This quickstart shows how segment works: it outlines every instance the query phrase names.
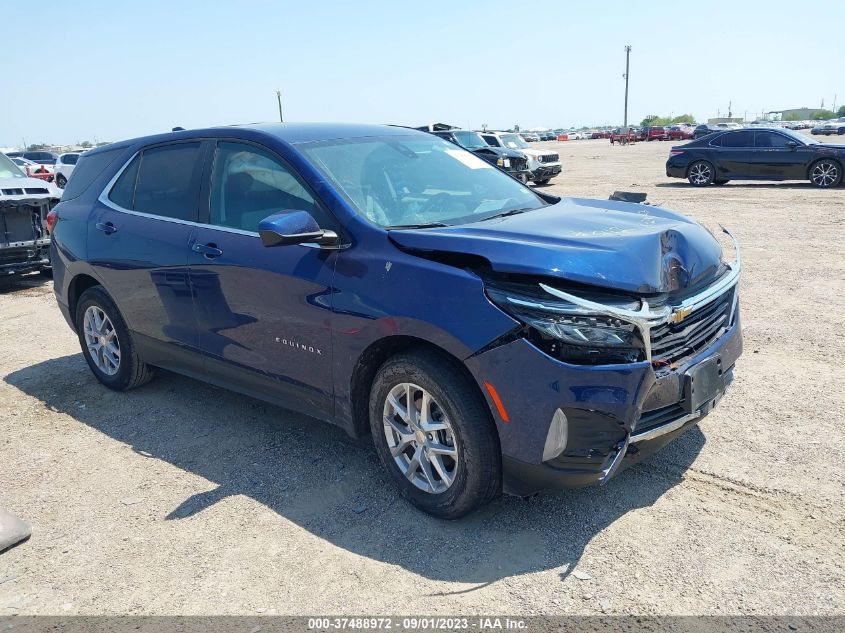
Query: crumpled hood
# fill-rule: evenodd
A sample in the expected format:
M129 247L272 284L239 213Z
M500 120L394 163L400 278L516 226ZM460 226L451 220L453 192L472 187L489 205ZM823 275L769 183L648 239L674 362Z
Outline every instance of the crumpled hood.
M700 225L680 215L658 207L630 203L587 199L565 199L544 208L507 217L451 227L389 231L390 239L403 249L425 253L463 253L484 257L495 272L538 275L638 294L668 293L696 288L709 283L722 272L720 246L712 234Z

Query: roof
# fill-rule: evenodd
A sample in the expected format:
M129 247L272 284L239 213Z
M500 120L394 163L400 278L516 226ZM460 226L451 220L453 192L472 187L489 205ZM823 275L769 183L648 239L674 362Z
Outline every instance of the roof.
M384 125L340 123L254 123L247 124L183 130L141 137L104 146L85 152L91 154L104 150L130 145L155 143L188 138L217 135L237 129L248 131L254 131L270 135L291 144L337 139L358 138L376 136L404 136L422 133L411 129Z

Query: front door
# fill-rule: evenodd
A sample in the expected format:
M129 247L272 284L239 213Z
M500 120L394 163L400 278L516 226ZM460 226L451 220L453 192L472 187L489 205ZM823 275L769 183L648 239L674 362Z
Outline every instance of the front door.
M114 299L134 337L143 357L152 364L193 373L199 366L199 336L194 315L188 271L189 250L198 212L199 184L201 180L204 142L194 141L157 146L141 151L124 169L93 211L88 228L88 249L93 267L107 290Z
M800 180L806 178L807 147L800 145L796 145L794 140L783 134L766 130L756 130L754 134L755 140L755 151L753 157L753 167L754 175L758 177L777 179L793 179ZM787 144L793 142L792 146Z
M333 414L333 388L331 362L331 289L337 250L326 250L311 245L263 246L257 231L260 220L284 209L309 211L323 228L337 228L296 174L278 156L258 146L241 142L221 141L217 144L212 168L208 217L193 237L190 266L196 316L200 331L200 340L209 380L317 417L330 418Z

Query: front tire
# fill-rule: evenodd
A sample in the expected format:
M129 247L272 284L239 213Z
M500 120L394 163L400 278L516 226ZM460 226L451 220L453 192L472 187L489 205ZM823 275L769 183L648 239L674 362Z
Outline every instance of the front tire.
M435 353L425 350L402 354L389 359L377 373L370 394L370 423L375 447L381 462L399 489L400 494L423 511L440 518L457 519L480 507L500 493L502 475L501 452L495 427L485 403L477 389L455 364Z
M540 186L548 185L550 181L550 178L546 179L542 179L536 180L533 182L537 185L542 185Z
M64 189L67 183L67 179L61 174L55 177L57 178L55 179L57 187Z
M75 324L83 354L91 370L99 381L108 388L117 391L126 391L143 385L153 377L152 369L142 361L138 355L126 324L112 299L100 285L88 289L80 296L76 310Z
M688 180L693 186L704 187L713 184L715 177L715 170L712 164L706 161L694 161L689 167L687 174Z
M809 171L810 182L817 187L822 188L829 188L838 186L842 181L842 166L836 161L829 159L821 159L812 164Z

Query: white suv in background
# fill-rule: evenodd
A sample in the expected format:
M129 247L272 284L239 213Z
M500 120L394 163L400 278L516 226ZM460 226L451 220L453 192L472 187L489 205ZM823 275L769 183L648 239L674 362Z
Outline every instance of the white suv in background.
M64 188L82 152L71 152L59 155L54 167L55 179L55 183L59 188Z
M525 155L528 160L528 168L531 173L531 179L535 184L542 185L548 184L551 179L561 173L562 167L557 153L546 149L533 147L523 140L518 133L484 131L480 133L485 142L494 147L502 147L519 151Z

